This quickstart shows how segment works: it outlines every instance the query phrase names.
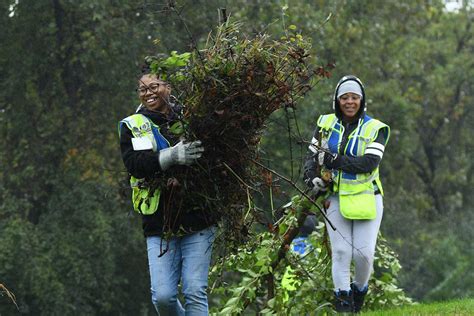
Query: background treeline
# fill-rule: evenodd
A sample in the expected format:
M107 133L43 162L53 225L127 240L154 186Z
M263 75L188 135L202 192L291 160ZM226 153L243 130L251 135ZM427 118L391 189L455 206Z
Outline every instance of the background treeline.
M435 300L474 295L473 248L474 231L473 188L473 91L474 75L472 9L463 9L456 13L444 11L442 3L435 1L352 1L177 1L182 19L167 9L167 1L109 0L105 1L33 0L0 2L0 281L16 295L21 313L31 315L135 315L151 313L146 255L139 218L131 216L124 171L119 150L116 123L135 109L137 102L134 90L143 56L174 50L189 51L192 41L182 22L187 24L196 43L201 46L217 23L217 8L226 7L232 19L241 20L248 35L264 32L280 37L285 26L294 25L312 39L315 65L335 64L331 77L320 81L296 111L296 120L289 122L283 112L273 118L265 135L262 148L272 167L300 181L301 160L305 152L295 136L296 121L300 134L309 139L318 114L330 112L333 87L341 76L349 73L358 75L366 85L368 112L392 126L392 134L381 169L386 194L383 233L398 254L403 267L399 284L416 300ZM14 314L15 308L4 295L0 300L0 314ZM286 202L284 193L277 202Z

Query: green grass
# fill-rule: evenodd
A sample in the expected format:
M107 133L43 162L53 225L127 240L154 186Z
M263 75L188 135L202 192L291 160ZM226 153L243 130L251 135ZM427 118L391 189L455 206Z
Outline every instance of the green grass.
M416 305L390 309L367 312L360 314L365 316L376 315L384 316L389 315L449 315L474 315L474 298L469 299L465 299L452 301L431 303L422 304L422 303Z

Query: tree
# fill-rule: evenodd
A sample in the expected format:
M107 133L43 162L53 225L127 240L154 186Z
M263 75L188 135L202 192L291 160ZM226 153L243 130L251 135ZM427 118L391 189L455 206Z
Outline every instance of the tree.
M316 115L330 108L333 82L344 74L351 73L358 75L366 85L368 100L368 113L385 120L392 128L392 135L381 167L382 177L386 189L384 231L394 244L405 269L402 273L402 285L417 298L447 298L459 295L458 287L466 295L472 292L471 280L473 276L465 267L472 254L465 242L473 233L467 226L472 225L472 199L469 192L472 185L472 163L467 158L472 148L471 138L472 128L469 123L472 118L472 57L472 8L455 13L445 12L441 3L422 1L408 2L390 1L381 6L371 1L346 2L334 7L320 3L314 8L295 5L288 10L292 23L303 26L313 37L313 45L318 51L322 64L335 61L337 67L332 71L334 80L323 82L318 86L320 94L310 99L315 106L309 114L305 106L298 114L300 126L313 126ZM276 138L274 133L271 138L270 154L277 153L282 148L274 145L282 142L282 138ZM321 27L322 19L330 11L332 15L328 22ZM442 250L450 253L441 260L438 255ZM309 137L311 130L301 132ZM409 241L403 236L413 236ZM286 173L291 169L286 165ZM281 125L276 128L281 131Z
M133 107L132 81L141 50L153 43L136 41L127 46L122 45L131 37L145 36L141 28L143 21L136 16L140 2L130 3L123 0L118 8L107 2L88 1L79 3L60 1L20 1L15 7L13 16L1 15L1 23L9 31L2 33L2 46L0 50L0 68L7 79L2 81L1 141L0 163L3 167L0 175L2 194L0 205L1 223L1 278L17 296L18 305L22 313L35 315L46 314L116 314L120 312L136 313L143 308L147 284L146 265L141 270L136 262L146 262L139 246L142 238L134 222L127 225L126 212L127 206L117 193L117 182L124 177L117 152L116 123L121 114ZM116 290L125 287L133 280L139 280L139 290L131 293ZM15 307L1 306L2 311L8 312Z
M224 4L220 1L178 1L182 19L177 18L170 1L72 1L64 0L38 1L20 0L11 5L7 1L0 4L0 50L0 135L0 279L16 296L21 313L34 315L47 314L139 314L150 310L146 261L138 222L125 216L130 206L128 198L118 194L126 175L119 157L116 122L134 110L136 103L133 90L140 62L148 54L190 51L193 45L201 47L217 21L217 8ZM317 116L331 110L331 97L335 83L344 73L355 73L367 87L369 112L390 124L392 135L381 168L386 191L383 233L401 256L401 286L418 299L437 299L472 295L474 277L469 265L474 255L471 249L473 215L471 189L473 182L472 147L472 87L473 69L472 8L453 13L445 12L439 1L385 1L383 7L374 1L324 1L235 1L226 8L233 18L243 21L247 35L265 31L275 37L286 36L281 30L293 24L303 37L310 34L317 57L313 64L332 74L292 112L278 114L270 120L262 142L262 149L272 168L299 182L299 165L306 149L300 140L309 139ZM273 197L273 210L287 202L294 192L280 181L282 195ZM0 306L0 313L12 313L15 308L11 303ZM269 197L260 199L272 220ZM189 27L189 32L183 29L183 19Z

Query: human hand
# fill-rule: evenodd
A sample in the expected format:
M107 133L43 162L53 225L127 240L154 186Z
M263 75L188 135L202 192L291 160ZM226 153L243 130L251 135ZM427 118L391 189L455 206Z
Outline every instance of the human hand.
M173 165L190 165L194 163L197 159L201 157L204 150L201 144L201 141L198 140L193 142L185 143L181 141L173 147L166 148L159 151L159 162L162 170L166 170Z
M323 157L323 163L327 168L332 169L338 169L340 166L340 162L341 160L339 155L337 154L333 154L325 153L325 155Z
M324 158L327 151L329 151L328 142L329 141L325 138L321 140L321 147L318 152L318 162L320 166L322 166L324 162Z
M323 192L327 191L328 188L326 182L320 178L318 177L316 177L311 181L313 184L312 192L315 194L318 194L319 192Z
M310 145L309 146L310 151L314 153L315 158L317 155L317 159L318 165L322 166L324 162L324 159L325 153L329 151L328 146L328 141L325 137L321 140L321 144L319 144L319 141L315 138L313 136L313 138Z

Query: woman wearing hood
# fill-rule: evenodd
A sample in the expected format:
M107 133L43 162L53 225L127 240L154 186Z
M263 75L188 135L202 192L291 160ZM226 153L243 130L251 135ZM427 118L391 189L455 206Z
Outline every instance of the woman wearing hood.
M390 127L366 114L366 99L363 83L356 76L345 76L338 83L335 90L333 104L334 113L320 116L309 147L310 153L305 163L304 180L315 194L327 191L326 214L337 230L328 229L332 253L332 272L335 299L334 306L337 312L359 312L362 306L368 290L368 282L373 269L373 263L377 237L383 213L383 191L379 176L379 168L390 133ZM354 259L355 274L351 283L350 267ZM329 171L331 175L331 181L321 175L321 168L323 173Z

